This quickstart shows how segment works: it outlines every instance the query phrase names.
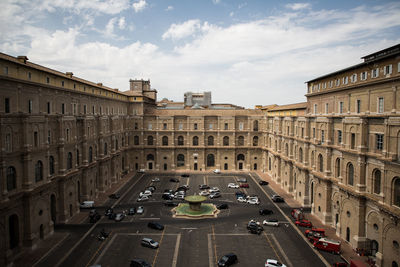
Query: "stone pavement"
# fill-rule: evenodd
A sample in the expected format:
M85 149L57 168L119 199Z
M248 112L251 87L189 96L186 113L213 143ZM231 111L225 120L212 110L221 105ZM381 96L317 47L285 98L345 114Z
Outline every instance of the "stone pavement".
M320 219L310 213L305 213L305 217L312 222L312 225L317 228L324 228L326 231L326 236L330 239L337 240L341 242L341 255L342 259L348 263L352 260L357 260L366 263L369 257L364 256L360 256L356 253L348 242L341 238L336 235L336 230L333 226L323 224ZM285 203L289 206L293 208L297 208L301 207L301 203L294 199L292 195L288 193L266 173L258 172L256 173L264 180L268 182L272 190L285 199ZM368 266L367 264L364 265Z

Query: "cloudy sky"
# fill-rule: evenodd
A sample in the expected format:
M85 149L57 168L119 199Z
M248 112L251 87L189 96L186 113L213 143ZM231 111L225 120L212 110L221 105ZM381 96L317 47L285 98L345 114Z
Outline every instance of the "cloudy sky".
M75 76L125 91L129 88L128 80L132 78L150 79L153 88L158 89L158 99L166 98L182 102L184 92L212 91L213 103L231 103L251 108L258 104L286 104L305 101L305 81L361 62L360 57L384 48L400 43L400 1L366 0L350 0L295 2L279 0L81 0L0 0L0 51L13 56L26 55L31 61L63 72L72 71Z

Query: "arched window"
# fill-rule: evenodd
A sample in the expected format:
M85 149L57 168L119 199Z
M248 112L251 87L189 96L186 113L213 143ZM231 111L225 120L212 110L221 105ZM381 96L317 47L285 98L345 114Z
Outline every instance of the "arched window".
M229 137L228 136L224 136L223 139L223 146L229 146Z
M185 165L185 159L183 154L178 154L177 157L177 167L180 167Z
M209 146L213 146L214 144L214 137L213 136L209 136L208 139L208 144Z
M151 146L152 144L153 146L153 140L154 142L153 136L148 136L147 139L147 145Z
M67 170L68 170L72 169L72 154L70 151L67 156Z
M289 147L287 143L285 145L285 155L288 156L289 152Z
M193 146L198 146L199 140L200 139L196 136L194 136L193 139L193 144L192 142Z
M325 171L324 170L324 165L323 167L324 163L323 161L323 157L320 153L318 156L319 170L321 172Z
M77 150L76 153L76 161L78 166L80 164L79 160L80 162L79 154L79 150Z
M393 205L400 207L400 179L399 177L395 177L394 179L393 186Z
M208 154L207 157L207 167L210 167L215 166L215 162L214 155L212 154Z
M88 159L89 163L92 163L93 159L93 151L92 147L89 147L89 154Z
M244 137L243 136L239 136L238 139L238 146L244 146Z
M253 131L258 131L258 121L257 120L253 122Z
M253 139L253 146L258 146L258 136L254 136Z
M167 136L163 136L162 139L162 145L164 146L168 146L168 137Z
M43 180L43 165L41 161L39 159L35 165L35 181L37 182Z
M134 145L139 145L139 136L134 136Z
M104 143L104 155L107 155L108 151L107 153L107 147L108 149L107 143Z
M347 180L349 185L353 185L354 183L354 168L352 164L350 162L347 167Z
M379 170L375 170L373 175L374 179L373 178L374 188L374 193L376 194L380 194L381 192L381 171Z
M340 158L337 158L335 164L335 175L336 177L340 177L341 175Z
M299 162L301 162L302 164L303 160L303 151L301 147L299 149Z
M271 158L269 158L268 163L268 169L271 170Z
M179 146L183 146L184 144L184 137L182 136L178 136L178 144Z
M149 161L154 161L154 155L150 154L149 153L146 157L146 160Z
M238 154L237 157L237 161L242 161L240 160L244 161L245 160L245 156L242 154Z
M52 175L54 174L54 158L55 157L51 156L49 158L49 174Z
M11 191L15 189L16 189L16 171L14 167L11 166L7 168L7 173L6 171L7 179L7 191Z

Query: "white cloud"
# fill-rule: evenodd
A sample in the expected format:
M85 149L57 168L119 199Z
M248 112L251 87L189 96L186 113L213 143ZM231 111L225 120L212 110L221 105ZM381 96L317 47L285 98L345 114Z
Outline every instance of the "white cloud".
M294 10L298 10L305 9L310 7L310 4L308 3L290 3L292 4L287 4L286 7L287 8Z
M232 17L234 16L234 12L230 12L229 16Z
M166 32L162 35L162 39L164 40L170 38L174 40L176 40L184 38L192 35L201 28L200 20L196 19L192 20L189 20L184 22L180 24L172 24Z
M117 19L116 17L112 18L111 18L107 24L105 28L105 32L104 32L107 37L112 37L114 34L114 24L116 23Z
M126 24L125 17L121 17L118 22L118 25L119 29L123 30L124 28L125 30Z
M169 6L164 10L166 11L170 11L174 10L174 7L173 6Z
M214 4L219 4L221 1L222 0L212 0Z
M134 2L132 5L133 8L136 13L143 11L146 7L148 5L145 0L139 0L138 2Z

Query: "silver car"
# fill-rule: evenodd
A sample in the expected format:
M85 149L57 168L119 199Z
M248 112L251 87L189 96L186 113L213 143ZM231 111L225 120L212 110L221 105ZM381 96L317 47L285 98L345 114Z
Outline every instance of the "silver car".
M139 206L136 211L137 214L143 214L144 212L144 207L143 206Z
M120 213L116 214L114 221L115 220L117 222L122 221L124 219L125 215L121 213Z

